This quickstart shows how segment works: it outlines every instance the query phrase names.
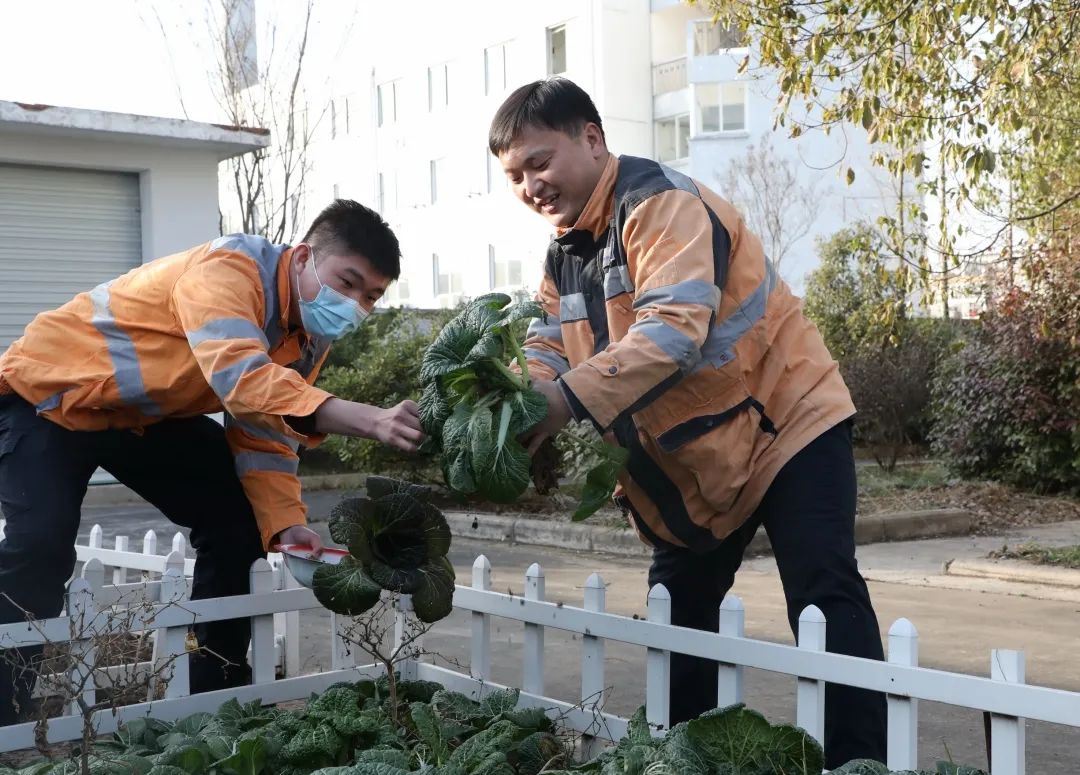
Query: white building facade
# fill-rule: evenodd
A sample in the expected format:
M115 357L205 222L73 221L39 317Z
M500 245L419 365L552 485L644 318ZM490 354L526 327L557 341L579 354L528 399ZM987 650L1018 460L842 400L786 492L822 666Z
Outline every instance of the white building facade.
M306 83L307 121L314 125L302 220L309 220L334 197L354 198L378 209L400 236L404 258L402 279L392 290L387 303L421 307L444 306L492 290L535 289L551 229L511 196L498 163L487 151L487 129L500 103L515 87L551 75L565 75L593 95L613 153L657 158L733 199L723 184L728 165L769 135L778 157L790 161L801 181L813 186L818 207L809 229L793 246L780 271L798 291L816 263L815 241L857 220L877 218L896 200L886 176L871 168L865 132L855 128L788 139L784 130L773 133L772 75L737 69L747 52L738 42L710 23L708 10L675 0L557 0L543 4L487 0L458 4L424 0L411 4L361 2L350 26L324 19L319 48L333 50L329 79ZM853 186L843 180L848 166L857 172Z

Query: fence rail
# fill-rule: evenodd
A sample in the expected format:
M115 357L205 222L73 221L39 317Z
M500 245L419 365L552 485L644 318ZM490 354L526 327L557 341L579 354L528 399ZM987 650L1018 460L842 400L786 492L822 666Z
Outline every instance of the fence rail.
M796 647L744 638L745 611L739 598L728 596L721 609L719 633L700 632L670 625L670 596L661 585L650 591L646 620L606 612L604 579L594 572L585 582L582 607L546 601L544 570L536 563L525 574L523 596L493 591L489 561L481 555L474 564L470 586L457 586L453 604L471 620L469 673L411 660L400 666L405 677L436 681L477 698L498 687L491 679L491 617L520 621L523 629L521 704L545 709L584 736L585 746L594 747L624 735L627 721L605 711L604 645L611 640L645 649L645 713L659 735L667 728L671 652L719 660L718 706L744 701L743 670L748 667L790 675L796 684L796 723L821 742L824 731L824 686L829 682L884 692L888 699L888 765L894 769L915 769L918 762L918 702L925 699L990 713L991 768L995 775L1023 775L1026 718L1080 728L1080 693L1025 684L1023 652L993 650L989 678L919 667L917 630L908 619L898 619L889 631L888 661L880 662L824 652L827 622L815 606L802 613ZM154 661L138 667L149 669L161 659L176 659L164 698L99 713L95 722L100 733L112 732L123 721L150 714L169 720L200 710L211 710L228 697L269 702L300 699L339 680L378 675L375 665L356 665L356 655L339 636L346 622L331 615L332 670L299 676L299 612L320 607L311 591L297 586L281 562L256 561L251 570L251 593L234 597L193 601L188 599L187 564L178 542L167 556L148 552L127 551L96 546L79 547L86 559L81 576L70 584L67 614L27 628L27 623L0 625L0 648L67 640L87 644L87 632L118 630L109 619L111 607L137 602L138 609L127 623L156 633ZM188 696L184 635L192 624L241 617L251 617L253 686L195 696ZM581 694L567 699L546 696L545 631L551 628L581 635ZM34 744L32 723L0 729L0 750L6 751ZM82 721L74 715L49 721L48 736L51 742L79 738ZM153 567L162 577L139 584L126 584L126 570ZM107 573L101 557L108 557L119 586L104 584ZM91 691L108 686L110 670L91 683ZM409 602L406 597L398 614L400 639Z

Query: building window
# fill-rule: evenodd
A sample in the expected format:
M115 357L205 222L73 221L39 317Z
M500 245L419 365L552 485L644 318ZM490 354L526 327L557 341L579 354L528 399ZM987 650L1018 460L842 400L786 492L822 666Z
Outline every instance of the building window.
M432 112L445 107L449 105L449 92L448 63L429 67L427 71L428 85L428 110Z
M507 52L508 44L504 43L484 49L484 75L485 79L484 92L485 96L489 96L502 93L506 89L508 81L507 72Z
M434 205L438 201L439 195L439 180L445 164L443 159L429 161L430 181L430 204Z
M390 304L396 303L407 302L410 297L410 292L408 280L404 277L400 277L391 284L383 298Z
M566 25L559 25L547 29L548 75L558 75L566 72L567 68Z
M667 162L689 158L690 118L688 114L679 116L657 121L655 126L656 142L656 159L661 162Z
M499 259L494 245L488 244L489 268L489 285L491 289L504 288L522 288L522 262L518 260Z
M502 181L504 189L509 187L509 182L507 177L504 172L498 157L492 154L488 148L485 148L486 184L486 192L490 194L496 190L500 181Z
M746 47L740 31L732 30L708 20L695 21L694 30L694 56L712 56L731 49L738 49Z
M746 113L747 90L745 82L730 82L721 84L701 84L696 87L699 121L698 130L703 133L732 132L742 132L747 130Z
M384 213L386 201L385 194L385 179L384 174L380 172L377 176L376 199L377 209L379 213Z
M432 259L433 281L433 291L435 296L443 296L449 294L458 294L462 292L462 278L460 273L451 272L440 265L439 254L432 253Z
M391 81L377 86L377 122L379 127L395 124L398 116L397 107L397 81Z
M309 116L307 106L293 113L292 117L293 123L292 130L300 140L306 141L310 139L309 128Z

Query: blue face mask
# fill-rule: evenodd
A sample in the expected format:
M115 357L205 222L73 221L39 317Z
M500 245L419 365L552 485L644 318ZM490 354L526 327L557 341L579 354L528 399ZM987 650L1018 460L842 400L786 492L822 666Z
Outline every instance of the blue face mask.
M356 330L368 316L369 312L356 301L345 296L322 282L318 275L313 252L311 258L313 272L320 285L320 289L315 298L309 301L303 299L299 290L299 280L297 276L297 295L303 326L308 333L316 337L337 340Z

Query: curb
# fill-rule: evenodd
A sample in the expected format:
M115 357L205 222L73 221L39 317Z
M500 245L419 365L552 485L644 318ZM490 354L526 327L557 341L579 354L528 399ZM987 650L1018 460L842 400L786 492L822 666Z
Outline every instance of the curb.
M479 512L456 512L446 511L453 536L631 556L648 557L652 549L642 543L632 529L615 527L572 523L564 520L542 520L504 516ZM969 535L972 524L971 514L962 510L942 509L857 517L855 524L856 545L964 535ZM144 504L145 500L122 484L91 485L83 501L85 506L115 506ZM368 475L360 473L300 476L305 491L361 488ZM745 552L749 556L771 554L771 548L765 531L758 531Z
M143 498L122 484L103 484L89 486L82 504L86 506L105 506L138 505L147 503ZM300 477L302 489L308 491L336 489L361 489L368 474L355 473L303 476Z
M981 560L955 559L945 564L945 573L952 576L987 579L1050 586L1080 590L1080 571L1069 569L1034 565L1023 561L1001 560Z
M474 512L445 512L452 534L457 537L599 552L627 556L650 556L651 548L642 543L632 529L568 523L563 521L517 518ZM857 545L962 535L970 534L972 522L971 515L967 511L946 509L867 516L856 519L855 539ZM766 533L759 530L746 550L748 556L772 554Z

